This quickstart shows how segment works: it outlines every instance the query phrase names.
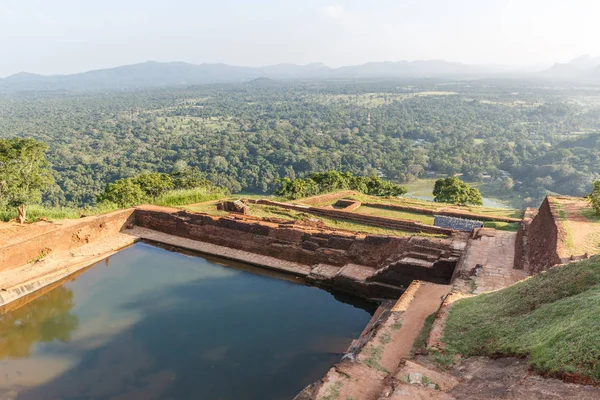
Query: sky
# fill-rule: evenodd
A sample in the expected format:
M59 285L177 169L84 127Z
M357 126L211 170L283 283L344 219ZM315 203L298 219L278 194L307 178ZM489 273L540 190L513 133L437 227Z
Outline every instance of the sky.
M378 61L433 59L479 64L532 65L549 66L555 62L564 62L584 54L600 55L600 1L596 0L169 0L0 0L0 77L23 71L46 74L65 74L148 61L183 61L197 64L219 62L236 65L259 66L281 63L307 64L313 62L322 62L332 67Z

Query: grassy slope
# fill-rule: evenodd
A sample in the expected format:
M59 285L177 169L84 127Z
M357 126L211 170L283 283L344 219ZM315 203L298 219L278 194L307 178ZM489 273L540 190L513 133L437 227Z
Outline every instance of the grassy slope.
M458 353L466 356L485 355L489 356L504 355L517 355L528 356L532 367L542 373L557 376L576 374L600 383L600 256L592 259L557 268L500 291L458 301L450 311L443 340L449 354Z

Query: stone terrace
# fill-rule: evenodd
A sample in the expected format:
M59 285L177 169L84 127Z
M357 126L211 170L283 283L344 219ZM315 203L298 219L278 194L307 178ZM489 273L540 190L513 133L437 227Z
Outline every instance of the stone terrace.
M475 294L502 289L523 279L529 275L526 271L514 269L515 247L517 232L500 231L489 228L482 228L474 231L473 236L469 241L462 262L458 265L455 273L456 279L455 283L456 289L466 293L470 292Z

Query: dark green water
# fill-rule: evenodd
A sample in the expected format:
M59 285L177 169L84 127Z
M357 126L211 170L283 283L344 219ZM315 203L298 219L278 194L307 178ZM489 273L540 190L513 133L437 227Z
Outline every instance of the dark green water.
M142 243L138 243L87 270L23 306L0 316L0 398L36 400L75 399L129 400L176 399L236 400L249 399L291 399L306 385L320 378L337 361L352 339L358 336L369 320L373 307L362 303L350 304L323 290L218 264L218 261L184 255Z

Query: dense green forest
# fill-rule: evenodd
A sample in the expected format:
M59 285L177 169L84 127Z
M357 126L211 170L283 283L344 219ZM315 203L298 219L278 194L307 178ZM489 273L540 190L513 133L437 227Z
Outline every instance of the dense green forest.
M528 204L536 205L547 192L581 195L591 192L593 182L600 174L600 87L548 87L535 83L511 81L446 81L437 80L280 82L259 78L249 83L109 92L26 92L0 95L0 137L31 137L46 143L55 183L43 196L48 204L76 206L93 205L109 183L148 172L173 173L184 166L198 168L211 181L234 192L266 193L275 190L278 177L304 178L317 171L337 170L365 176L379 176L400 183L431 175L461 173L465 181L504 181L506 192Z

